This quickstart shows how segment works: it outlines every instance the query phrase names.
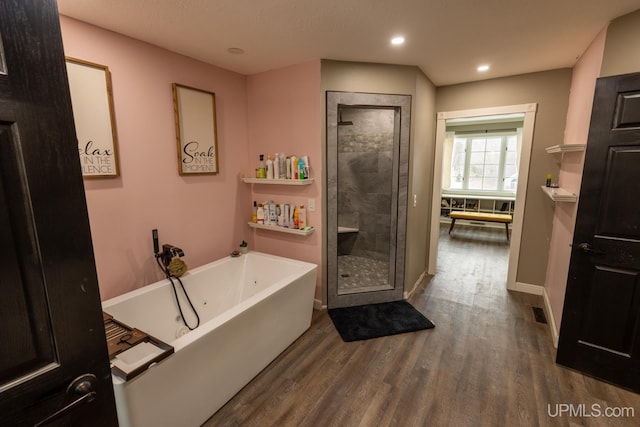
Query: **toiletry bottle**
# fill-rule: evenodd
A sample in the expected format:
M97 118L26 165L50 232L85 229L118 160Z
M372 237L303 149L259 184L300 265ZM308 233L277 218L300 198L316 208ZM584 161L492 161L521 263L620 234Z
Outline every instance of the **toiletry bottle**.
M266 168L266 178L269 179L273 179L273 163L271 159L269 154L267 155Z
M266 177L266 173L264 163L264 155L262 154L261 153L259 157L260 159L260 160L258 172L259 178L264 178Z
M253 203L252 217L252 221L253 223L257 223L257 203L255 200Z
M283 209L283 226L288 228L289 226L290 228L290 205L288 204L284 204Z
M285 172L286 176L284 177L287 179L291 179L291 157L289 156L287 156L285 162L286 171Z
M267 201L263 202L264 216L264 223L265 225L269 225L270 223L270 216L269 207L270 209L269 203L270 202Z
M307 226L306 215L306 210L302 204L298 210L298 229L302 229Z
M280 171L280 167L279 154L277 153L276 152L275 157L273 163L273 179L279 179Z
M289 211L289 228L294 228L294 218L295 206L293 205L291 205Z
M291 158L291 179L297 179L297 164L298 166L297 157L294 155L292 155Z
M286 168L285 170L286 164L286 159L285 154L284 152L280 154L279 162L280 160L279 171L279 179L285 179L286 177Z
M277 216L276 205L274 201L270 199L269 204L269 221L270 225L277 225Z
M299 227L299 210L297 206L294 208L293 219L293 227L294 229L298 229Z
M552 176L551 174L547 174L546 179L546 187L550 187L551 185L551 180Z
M258 203L256 216L257 220L257 223L260 224L264 224L264 217L265 219L263 205Z
M304 173L304 163L302 158L299 158L298 161L298 178L301 180L307 179Z
M303 156L302 157L304 164L304 171L305 179L308 179L309 177L309 160L307 155Z

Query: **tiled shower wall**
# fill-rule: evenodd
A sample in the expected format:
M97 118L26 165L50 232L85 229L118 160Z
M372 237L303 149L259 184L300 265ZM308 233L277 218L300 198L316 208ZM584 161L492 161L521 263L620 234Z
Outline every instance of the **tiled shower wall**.
M394 111L389 109L357 108L343 108L341 121L352 121L354 125L339 125L338 132L338 226L357 228L360 232L340 234L338 241L338 255L347 254L388 261L390 246L390 236L393 160Z

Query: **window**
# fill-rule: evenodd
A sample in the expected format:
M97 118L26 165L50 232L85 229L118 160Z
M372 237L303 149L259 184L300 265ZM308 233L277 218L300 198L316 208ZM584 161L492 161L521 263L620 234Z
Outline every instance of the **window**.
M517 161L518 153L518 138L516 132L511 133L464 135L454 135L451 157L451 162L449 186L449 190L466 190L476 192L498 192L515 193L517 185L518 173Z

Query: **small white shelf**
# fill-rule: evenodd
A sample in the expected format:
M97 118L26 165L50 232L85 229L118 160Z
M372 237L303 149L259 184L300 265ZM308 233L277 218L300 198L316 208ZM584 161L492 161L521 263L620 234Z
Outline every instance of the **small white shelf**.
M356 228L348 227L338 226L338 234L353 233L358 233L360 229Z
M542 189L548 197L555 202L577 202L577 195L566 190L561 188L555 188L551 187L541 186Z
M584 144L566 144L562 145L556 145L545 148L546 152L551 154L556 153L577 152L584 151L587 145Z
M314 178L303 179L305 180L285 179L273 179L257 178L243 177L242 180L244 183L255 184L269 184L280 185L301 186L310 185L314 182Z
M253 228L261 229L271 231L291 234L307 236L311 234L316 230L312 227L308 230L292 229L275 225L267 225L250 222L248 222L248 225Z

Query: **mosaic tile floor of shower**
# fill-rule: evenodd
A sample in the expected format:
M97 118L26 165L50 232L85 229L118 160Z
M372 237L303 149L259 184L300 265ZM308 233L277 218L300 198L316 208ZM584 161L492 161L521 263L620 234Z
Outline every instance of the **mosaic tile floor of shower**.
M388 284L388 261L377 260L353 255L342 255L338 257L338 289L351 289L363 287L384 285Z

